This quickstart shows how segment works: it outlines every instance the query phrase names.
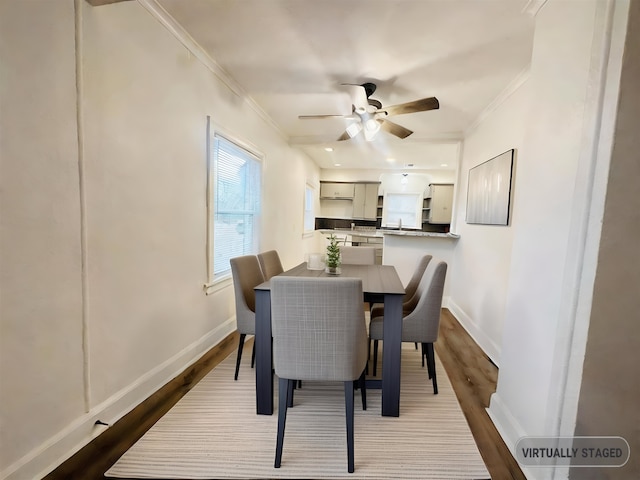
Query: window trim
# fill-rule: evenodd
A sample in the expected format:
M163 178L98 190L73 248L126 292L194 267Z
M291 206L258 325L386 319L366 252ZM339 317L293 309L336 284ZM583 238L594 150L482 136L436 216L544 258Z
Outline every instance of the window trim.
M206 130L206 171L207 175L206 196L206 270L207 280L203 287L205 294L210 295L232 285L232 277L230 271L218 275L214 275L214 239L215 187L217 180L213 154L215 136L220 137L244 150L256 159L260 165L260 184L261 188L260 197L261 210L257 216L256 229L256 254L259 250L262 236L262 209L264 194L264 164L265 156L254 145L239 139L237 135L229 132L211 122L211 117L207 115Z

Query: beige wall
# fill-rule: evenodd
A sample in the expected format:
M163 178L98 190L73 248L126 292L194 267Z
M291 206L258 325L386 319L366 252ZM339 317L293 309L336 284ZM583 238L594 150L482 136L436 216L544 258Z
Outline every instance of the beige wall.
M44 440L52 437L84 414L83 374L81 229L77 140L73 1L0 2L1 61L0 102L0 248L0 472L29 452L42 448Z
M640 236L640 196L637 191L640 174L638 123L640 118L640 1L631 2L625 52L623 62L618 115L608 185L592 308L576 426L576 435L611 435L624 437L630 445L631 455L629 462L623 468L599 469L574 468L569 478L581 479L620 479L637 478L640 473L640 378L638 366L640 346L640 295L640 255L637 247Z
M303 204L305 183L319 184L319 168L298 150L291 149L284 138L231 83L225 81L137 1L93 8L83 0L0 1L2 80L0 129L2 168L0 303L0 478L39 478L103 430L93 425L96 419L113 423L235 329L232 282L224 280L210 296L203 293L206 278L206 116L211 116L213 127L254 148L263 158L264 213L260 248L280 250L285 268L303 261L305 252L315 250L316 237L303 238ZM76 79L76 20L80 75Z

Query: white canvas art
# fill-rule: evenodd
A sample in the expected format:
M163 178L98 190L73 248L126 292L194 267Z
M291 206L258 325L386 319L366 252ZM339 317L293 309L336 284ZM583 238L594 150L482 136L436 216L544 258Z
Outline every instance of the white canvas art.
M466 222L472 224L508 225L510 208L512 174L514 150L511 149L469 170Z

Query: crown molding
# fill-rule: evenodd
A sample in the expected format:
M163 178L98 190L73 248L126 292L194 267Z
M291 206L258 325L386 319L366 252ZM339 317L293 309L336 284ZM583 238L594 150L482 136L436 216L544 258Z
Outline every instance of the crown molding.
M409 137L402 140L402 144L415 144L419 143L426 144L456 144L460 142L464 139L463 133L458 131L452 132L444 132L428 136L414 137ZM320 135L311 135L307 136L293 136L289 138L289 146L303 146L333 144L338 142L335 137L331 137Z
M548 1L546 0L528 0L522 10L522 13L526 14L532 17L535 17L544 4Z
M181 43L233 93L247 103L252 110L253 110L286 141L288 137L274 121L232 77L210 56L203 47L199 45L179 23L160 5L154 0L136 0L143 7L156 19Z
M95 7L100 6L117 3L127 1L132 1L130 0L86 0L86 2Z
M507 86L489 105L483 109L473 123L465 130L464 135L465 138L469 136L475 129L485 121L488 116L492 113L503 103L527 81L530 75L530 66L527 66L527 68L520 72Z

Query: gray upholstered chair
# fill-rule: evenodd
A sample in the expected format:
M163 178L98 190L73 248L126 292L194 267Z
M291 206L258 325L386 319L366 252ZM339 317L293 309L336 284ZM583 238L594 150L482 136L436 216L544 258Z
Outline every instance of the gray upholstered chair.
M341 264L367 265L371 265L375 264L376 258L375 247L345 246L340 246L341 258Z
M237 328L239 335L240 333L234 379L237 380L239 371L244 343L246 335L255 335L255 295L254 288L265 281L258 259L255 255L248 255L234 258L230 259L235 295L236 316ZM255 342L254 344L251 362L251 366L253 369L255 358Z
M277 251L275 250L272 250L264 252L258 254L258 258L265 280L269 280L270 278L284 272L282 264Z
M366 389L364 381L364 371L367 359L367 337L364 313L362 306L363 293L361 280L356 278L296 277L278 276L271 279L271 289L273 356L275 372L279 379L278 424L275 464L275 468L279 468L281 464L287 408L293 404L293 389L296 380L315 381L344 381L347 438L348 470L351 474L354 470L354 389L357 379L360 386L364 410L366 407Z
M403 312L408 313L414 309L418 301L417 288L427 267L432 258L432 255L423 255L415 269L409 282L405 288L405 293L403 301ZM371 306L370 318L383 317L384 311L384 305L380 303ZM424 356L422 356L422 365L424 368ZM416 342L416 350L419 348ZM374 377L376 370L374 365Z
M418 301L418 295L416 295L419 284L428 265L432 258L432 255L424 255L419 261L419 262L415 269L409 282L405 288L405 294L403 300L403 312L409 312L414 309ZM383 317L384 305L380 303L372 305L370 318L379 317Z
M444 261L433 260L429 262L417 289L418 301L414 309L408 313L403 313L402 342L416 342L422 344L422 353L427 357L427 371L433 384L434 394L438 394L435 366L435 359L433 344L438 337L442 301L447 265ZM376 369L378 345L378 341L383 339L383 317L376 317L371 319L369 330L370 339L374 339L374 373Z

